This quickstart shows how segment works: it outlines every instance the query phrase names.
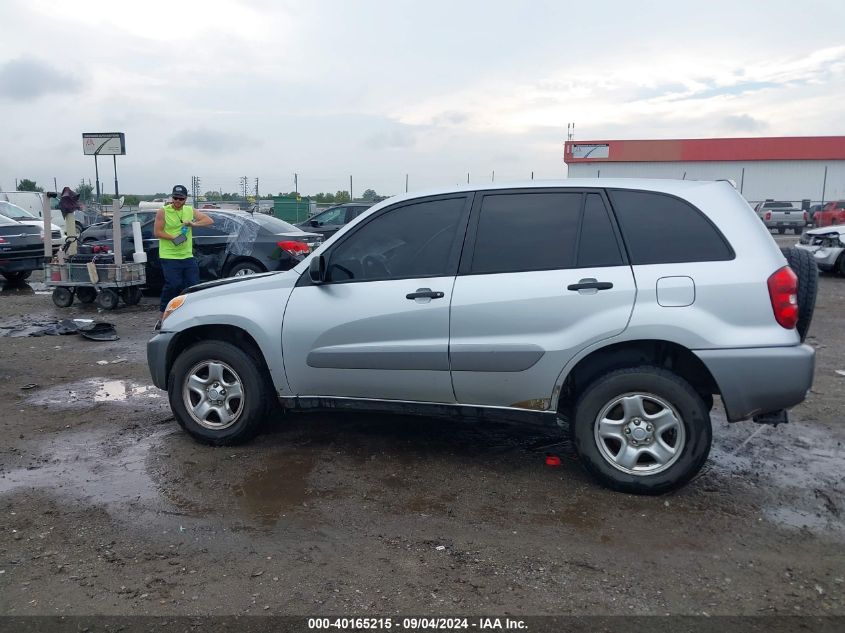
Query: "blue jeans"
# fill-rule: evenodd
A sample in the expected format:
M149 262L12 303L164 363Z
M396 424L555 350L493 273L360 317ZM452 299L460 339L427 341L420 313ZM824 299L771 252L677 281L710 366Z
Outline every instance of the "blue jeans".
M186 288L199 283L199 272L197 263L194 257L184 259L160 259L161 267L165 282L162 290L161 297L160 311L164 312L169 301L178 295Z

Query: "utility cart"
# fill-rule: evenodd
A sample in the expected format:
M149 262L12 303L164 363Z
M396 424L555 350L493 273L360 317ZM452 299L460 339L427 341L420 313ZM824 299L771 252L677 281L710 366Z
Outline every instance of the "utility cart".
M83 303L92 303L96 301L97 305L104 309L111 310L117 307L120 299L127 305L138 304L142 296L141 286L146 282L145 263L129 263L117 264L113 263L114 258L110 256L107 263L101 263L95 258L88 262L69 261L62 263L45 263L45 285L53 288L52 299L55 305L68 308L76 298Z

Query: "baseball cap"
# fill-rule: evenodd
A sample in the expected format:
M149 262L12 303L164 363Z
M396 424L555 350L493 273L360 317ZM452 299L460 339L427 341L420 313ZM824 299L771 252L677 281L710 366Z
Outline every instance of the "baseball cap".
M187 188L183 185L177 185L173 187L172 196L176 196L187 197L188 193Z

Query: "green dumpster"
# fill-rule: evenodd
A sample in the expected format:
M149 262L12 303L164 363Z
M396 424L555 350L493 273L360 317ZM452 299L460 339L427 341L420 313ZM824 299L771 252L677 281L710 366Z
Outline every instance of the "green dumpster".
M309 218L310 204L310 199L306 198L273 198L273 215L280 219L293 224L305 221Z

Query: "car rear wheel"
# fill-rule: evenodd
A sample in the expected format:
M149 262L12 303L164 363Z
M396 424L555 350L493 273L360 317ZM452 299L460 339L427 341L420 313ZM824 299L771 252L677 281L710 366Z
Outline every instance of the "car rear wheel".
M779 234L785 234L786 230L785 228L778 228L777 230Z
M251 262L241 262L232 267L228 276L243 276L266 272L266 271L261 265Z
M199 343L183 351L174 362L168 381L168 391L171 407L180 426L199 442L215 445L234 445L251 439L259 430L275 397L260 362L247 352L229 343L216 340Z
M799 312L798 322L796 327L802 342L805 340L812 320L816 301L818 286L818 269L812 254L808 251L792 247L781 249L788 264L798 278L798 290L797 297Z
M670 371L652 366L641 366L611 372L588 386L576 403L572 435L577 453L585 467L600 483L614 490L637 494L661 494L681 487L697 474L707 459L712 441L711 422L706 404L688 382Z

